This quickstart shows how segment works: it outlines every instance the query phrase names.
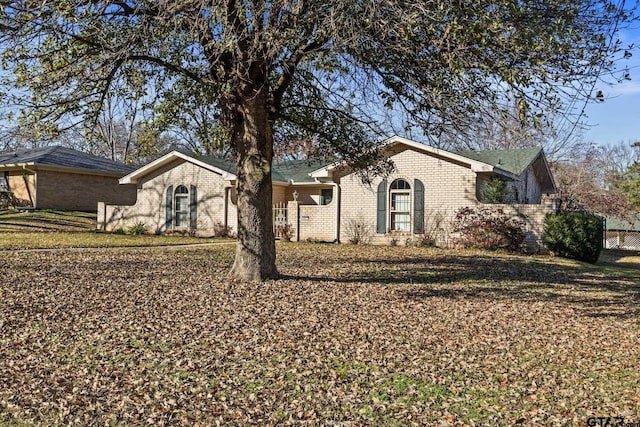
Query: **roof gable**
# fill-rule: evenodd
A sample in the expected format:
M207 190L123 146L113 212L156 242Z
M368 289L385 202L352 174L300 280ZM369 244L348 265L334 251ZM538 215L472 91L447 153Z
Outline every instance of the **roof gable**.
M124 177L119 182L123 184L128 183L134 183L149 173L177 159L181 159L192 163L221 175L227 180L236 180L236 169L234 160L217 158L210 156L200 156L196 157L177 151L172 152L144 166ZM308 183L316 181L310 175L311 172L328 163L326 162L307 160L293 160L281 161L275 160L272 164L272 179L274 182L291 183Z
M545 193L552 193L556 191L554 181L542 149L538 147L525 148L521 149L451 152L397 136L393 136L382 143L381 149L391 153L401 147L438 157L447 161L468 165L471 170L477 173L488 172L498 174L511 179L518 179L522 173L533 165L539 175ZM329 177L333 170L345 165L343 161L338 161L313 171L311 175L318 178Z
M40 148L9 151L0 153L0 167L37 165L47 167L69 169L83 170L95 172L105 172L115 174L125 174L131 172L134 168L125 164L108 159L83 152L60 146L49 146Z
M492 165L463 155L427 145L408 139L397 136L394 136L384 141L381 145L381 150L389 152L393 152L399 146L403 146L416 151L428 154L450 161L468 165L474 172L493 172L502 174L507 176L512 177L512 173L500 168L496 168ZM332 170L345 165L345 161L336 161L326 166L313 171L312 177L328 177Z
M392 152L394 148L401 146L451 161L468 165L474 172L491 172L515 179L534 163L538 160L545 175L544 180L546 192L555 192L555 186L541 148L536 147L520 149L453 152L433 147L394 135L382 144L382 149ZM272 182L300 184L317 182L317 179L330 177L331 171L344 165L344 161L298 160L290 160L282 161L274 160L272 164ZM185 160L222 175L225 180L236 180L236 174L235 161L208 156L200 156L196 157L179 151L172 152L148 164L122 178L121 183L135 183L143 176L177 159Z
M214 160L222 160L220 159L210 158L206 157L202 159L196 158L179 151L173 151L133 171L119 180L119 184L135 184L141 179L154 171L171 163L177 160L187 161L205 169L221 175L226 179L235 179L235 174L227 170L230 165L221 163L215 164ZM226 168L218 166L225 166Z

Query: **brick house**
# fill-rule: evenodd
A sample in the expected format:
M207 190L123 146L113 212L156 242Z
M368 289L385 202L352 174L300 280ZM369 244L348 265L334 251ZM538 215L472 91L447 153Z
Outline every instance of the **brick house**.
M286 212L286 222L292 228L294 240L349 241L352 226L359 224L370 230L372 241L381 243L393 239L407 239L434 231L430 222L438 218L437 233L441 243L446 244L449 232L446 226L460 207L483 205L479 200L480 189L493 177L499 177L507 182L507 205L490 205L526 219L529 242L534 246L541 238L544 215L552 210L551 202L542 203L543 195L555 193L555 185L543 152L538 148L497 151L452 153L396 136L383 142L383 152L394 162L395 170L389 176L375 178L370 185L364 185L353 170L340 162L274 161L272 174L275 221L282 225L281 208ZM106 231L142 222L152 231L159 232L192 230L200 234L210 234L218 227L237 228L234 162L208 157L194 157L174 151L123 177L120 183L137 185L137 202L130 206L101 203L98 209L98 226Z
M95 211L98 201L105 201L116 204L135 203L136 191L135 186L119 185L119 179L134 169L134 168L115 161L59 146L49 146L40 148L0 152L0 193L15 207L38 209L49 209Z

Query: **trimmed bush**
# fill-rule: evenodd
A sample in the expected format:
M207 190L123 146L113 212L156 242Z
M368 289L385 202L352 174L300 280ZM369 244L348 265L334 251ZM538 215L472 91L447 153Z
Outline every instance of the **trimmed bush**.
M502 249L519 252L524 250L525 225L521 219L507 215L501 208L478 208L465 207L458 210L453 221L453 232L458 233L459 237L453 238L452 243L457 246L468 248L475 248L495 250Z
M575 212L565 211L558 214L547 214L544 227L545 235L545 243L548 249L555 254L562 257L593 263L597 262L598 258L603 247L603 223L602 218L594 214L583 212Z

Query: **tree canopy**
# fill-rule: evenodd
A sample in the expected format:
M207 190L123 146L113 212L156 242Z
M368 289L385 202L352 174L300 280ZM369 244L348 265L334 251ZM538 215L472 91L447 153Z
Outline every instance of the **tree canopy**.
M210 118L218 124L216 138L231 149L237 160L238 219L238 246L233 272L246 279L276 277L274 240L271 222L271 169L274 141L281 145L312 138L320 154L337 155L358 167L370 165L376 154L371 145L387 127L385 108L407 128L418 127L424 135L465 135L503 115L513 115L520 121L540 122L547 111L571 107L571 99L591 97L596 79L615 70L614 55L623 48L615 38L616 29L630 17L624 3L605 0L474 1L422 0L411 2L392 0L361 1L245 0L116 0L112 1L2 0L0 18L2 66L13 74L4 76L7 91L1 95L4 102L20 109L22 118L47 132L97 120L111 94L130 99L146 99L161 119L184 118L181 100L206 106Z

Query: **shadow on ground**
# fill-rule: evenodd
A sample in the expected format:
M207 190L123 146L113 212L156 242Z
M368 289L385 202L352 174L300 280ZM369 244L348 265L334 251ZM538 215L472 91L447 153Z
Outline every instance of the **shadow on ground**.
M348 261L353 268L348 273L334 274L329 268L318 271L316 275L284 275L283 279L319 281L330 281L342 283L377 283L391 286L405 297L414 300L433 298L476 298L533 302L545 302L569 304L580 313L589 316L631 318L640 317L640 265L633 263L617 263L615 258L626 254L612 254L602 263L595 265L576 263L566 263L554 258L498 255L459 255L453 252L449 256L419 256L388 258L382 257L368 257Z

